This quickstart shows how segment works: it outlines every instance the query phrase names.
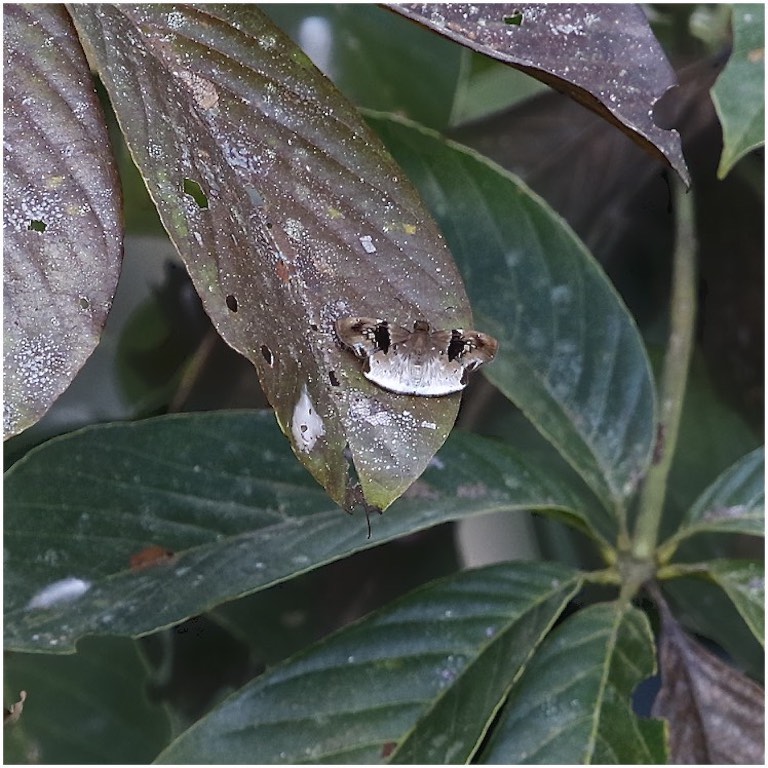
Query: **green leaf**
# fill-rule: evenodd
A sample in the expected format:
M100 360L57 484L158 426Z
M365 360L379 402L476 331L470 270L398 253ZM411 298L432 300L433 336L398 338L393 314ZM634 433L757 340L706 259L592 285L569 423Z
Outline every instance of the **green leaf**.
M632 693L636 685L654 672L655 654L652 634L645 614L630 606L614 603L594 605L570 617L551 634L527 666L522 677L513 689L487 745L480 754L479 762L512 765L522 763L553 764L632 763L665 762L663 724L637 717L632 710Z
M150 762L170 739L169 722L161 707L148 701L146 694L149 673L133 641L123 639L88 639L79 644L77 653L70 656L54 656L42 654L8 654L5 659L5 687L13 696L22 690L28 692L21 717L12 727L13 738L6 729L5 762L20 763L126 764ZM13 753L9 753L9 740L13 743Z
M318 68L349 98L357 105L365 108L401 114L430 127L441 129L448 125L461 62L462 48L383 8L366 4L316 4L282 3L264 5L263 11L300 46Z
M264 588L360 550L442 522L494 511L520 509L557 509L585 529L584 511L591 499L583 486L570 488L535 465L531 466L495 441L457 433L410 493L383 516L373 518L374 537L367 540L365 522L345 515L297 463L280 434L271 412L218 412L168 416L137 423L96 426L47 442L16 463L5 478L5 641L8 648L65 652L84 634L142 635L206 610L222 602Z
M740 158L753 149L764 144L765 100L764 4L734 3L732 7L733 48L728 63L710 91L723 129L723 149L718 170L718 178L723 179Z
M708 576L726 592L741 616L759 642L764 646L765 600L765 566L762 561L728 560L723 559L704 563L705 570L702 575Z
M470 310L460 277L446 245L415 192L358 113L288 38L257 9L247 6L79 5L70 8L90 59L105 86L129 148L212 321L226 341L255 365L263 388L299 458L338 503L345 503L348 487L347 446L368 503L384 509L420 475L453 426L461 397L407 397L386 392L363 377L360 362L337 342L333 322L341 316L370 316L408 327L423 317L435 328L469 327Z
M240 690L178 738L158 757L159 762L295 763L299 762L372 763L389 756L426 762L428 757L447 762L462 762L472 754L516 673L579 585L579 575L562 565L515 563L469 571L426 586L273 669Z
M762 447L748 454L729 468L709 486L688 511L679 530L663 545L664 549L676 547L680 541L696 534L718 532L751 534L756 536L764 535L764 451Z
M4 433L6 438L36 423L70 383L98 343L110 307L120 268L123 247L119 180L111 154L104 118L82 48L63 5L13 5L4 8L4 166L3 188L4 386Z
M378 117L370 119L394 156L413 179L438 220L465 277L476 318L476 327L497 337L501 345L495 362L484 370L488 378L517 405L583 477L610 510L620 509L646 471L654 438L655 411L654 390L649 365L637 328L614 288L566 223L514 176L474 152L403 121Z

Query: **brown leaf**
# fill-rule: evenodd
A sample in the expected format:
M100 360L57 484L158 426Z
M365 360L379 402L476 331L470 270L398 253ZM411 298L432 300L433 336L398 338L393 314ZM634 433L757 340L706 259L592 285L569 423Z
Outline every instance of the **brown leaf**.
M660 663L662 686L652 709L653 717L664 717L669 723L670 761L675 764L764 764L764 691L760 686L689 638L671 614L663 599L658 597L662 620L660 648Z
M109 146L105 123L85 57L64 6L6 4L3 9L4 29L4 186L3 190L4 368L4 429L6 438L35 423L67 387L98 343L117 282L122 252L122 230L119 183Z
M362 378L360 362L338 344L333 324L340 316L370 316L408 327L422 318L436 328L471 328L470 311L461 280L440 233L415 192L358 113L280 30L252 6L72 5L71 9L86 48L106 87L129 146L168 230L216 327L227 342L254 363L265 392L298 457L339 504L344 502L348 481L344 451L347 443L368 503L385 508L417 478L450 431L458 409L459 397L425 398L391 394Z
M655 124L652 117L654 105L677 81L673 70L651 30L641 6L632 4L473 4L452 3L448 4L392 4L389 8L474 50L504 62L567 94L618 127L647 150L664 159L688 185L690 180L677 131L664 129Z

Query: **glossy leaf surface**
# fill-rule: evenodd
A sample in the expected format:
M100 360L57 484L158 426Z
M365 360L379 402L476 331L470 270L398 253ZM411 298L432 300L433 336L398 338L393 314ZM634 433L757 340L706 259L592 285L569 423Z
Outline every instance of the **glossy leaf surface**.
M424 587L271 670L243 688L173 742L158 762L297 763L301 762L372 763L398 759L397 744L405 741L402 758L423 762L429 757L455 763L470 755L516 671L580 583L576 573L560 565L516 563L465 572Z
M236 597L253 592L361 550L438 523L492 511L522 509L553 510L586 530L583 509L591 502L585 488L566 486L494 441L457 433L408 496L383 515L371 518L373 536L368 540L363 516L350 517L331 502L288 450L271 413L226 412L169 416L138 423L97 426L48 442L14 465L5 479L5 647L67 653L76 639L87 634L139 635L173 624Z
M623 608L618 603L593 605L570 617L551 634L528 665L522 678L512 691L489 742L479 756L479 762L497 764L609 764L665 762L661 723L638 718L632 710L631 697L634 687L655 670L654 646L646 615L631 606Z

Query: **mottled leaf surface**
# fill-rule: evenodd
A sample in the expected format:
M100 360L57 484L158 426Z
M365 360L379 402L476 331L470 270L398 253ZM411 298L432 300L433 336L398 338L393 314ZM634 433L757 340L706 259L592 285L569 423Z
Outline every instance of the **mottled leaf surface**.
M34 424L65 390L97 344L110 307L119 272L122 253L122 230L119 182L109 146L104 118L82 48L63 5L6 4L3 8L4 103L3 252L3 308L4 434L6 438Z
M485 375L524 411L527 417L560 451L611 510L618 508L633 491L647 466L654 437L655 394L648 360L635 324L609 280L566 223L516 177L473 152L409 123L378 117L371 120L398 162L406 169L437 218L464 275L477 320L477 328L498 338L501 345L496 360L484 369Z
M644 147L666 161L688 185L690 180L677 131L664 129L655 124L652 116L654 105L677 82L674 71L649 25L642 7L636 4L481 4L450 3L446 4L392 4L390 8L474 50L505 62L566 93L617 126Z
M11 731L5 730L4 757L6 763L79 764L149 763L170 739L170 726L166 712L157 704L150 704L147 695L149 672L134 642L123 638L100 638L83 641L74 655L56 656L41 654L8 654L5 659L4 672L6 690L28 692L22 715Z
M389 394L363 378L358 360L339 347L332 327L336 318L347 315L380 317L408 327L421 318L438 328L471 327L470 312L459 274L437 229L408 182L350 104L283 33L253 6L75 5L71 9L89 55L107 89L128 146L208 312L223 338L255 364L263 387L297 455L339 504L345 501L348 469L344 451L347 443L368 503L385 508L419 476L453 425L460 397L422 398Z
M764 690L754 682L687 636L663 605L660 650L662 686L654 704L654 715L669 720L669 762L680 764L764 764Z
M553 510L586 530L583 510L591 501L583 485L572 489L494 441L457 433L406 497L380 517L372 516L373 536L368 540L363 515L349 516L339 509L294 459L270 412L226 412L169 416L138 423L96 426L48 442L14 465L5 478L5 647L66 653L82 634L140 635L170 625L233 598L259 590L355 552L439 523L499 510L529 509Z
M718 178L724 178L740 158L753 149L764 144L765 104L765 75L764 4L733 3L732 11L733 48L727 64L711 91L712 96L723 130L723 149L718 170Z
M426 586L274 668L230 697L176 740L160 756L158 762L301 763L379 763L398 758L397 745L404 740L415 757L440 755L449 762L463 762L466 746L477 738L476 725L492 715L505 682L511 680L515 669L537 645L542 634L580 584L578 575L563 566L540 563L509 563L463 573ZM429 724L423 743L418 744L420 729ZM463 700L457 693L473 691L472 700ZM477 695L488 686L487 698ZM470 723L462 723L462 715L469 715ZM439 713L440 729L434 728ZM472 703L479 711L469 712Z
M765 564L760 561L736 560L715 560L706 564L706 575L724 590L758 641L764 646L765 602Z
M764 448L761 447L748 454L725 471L705 490L688 511L679 530L670 540L676 542L699 533L717 532L742 533L760 536L765 534L764 473Z
M653 673L655 664L653 641L646 615L634 608L615 603L594 605L580 611L561 624L547 639L527 666L522 677L512 690L489 741L479 756L479 762L510 765L522 763L549 764L627 764L665 762L662 724L637 717L632 710L632 693L637 684Z

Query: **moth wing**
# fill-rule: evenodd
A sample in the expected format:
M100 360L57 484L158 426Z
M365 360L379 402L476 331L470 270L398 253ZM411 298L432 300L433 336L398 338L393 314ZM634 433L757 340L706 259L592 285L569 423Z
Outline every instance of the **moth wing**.
M365 359L380 350L376 338L377 329L385 322L377 318L351 316L338 318L335 323L336 332L341 343L348 347L360 358Z
M400 344L409 340L412 335L412 331L404 327L390 325L388 326L390 342L393 345Z
M447 351L452 340L454 331L448 330L435 330L430 333L430 341L433 347L437 349L441 352Z
M457 357L458 360L466 369L473 370L483 364L488 363L494 359L498 349L498 343L496 339L486 334L473 331L461 332L462 351Z

